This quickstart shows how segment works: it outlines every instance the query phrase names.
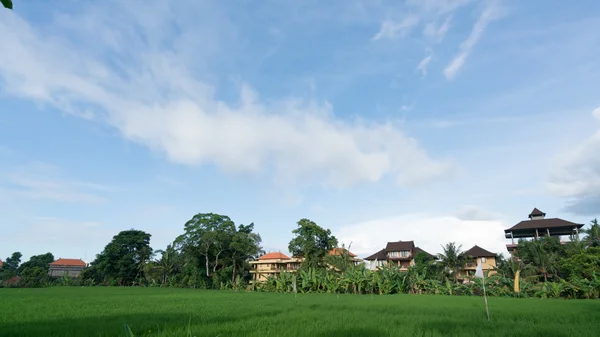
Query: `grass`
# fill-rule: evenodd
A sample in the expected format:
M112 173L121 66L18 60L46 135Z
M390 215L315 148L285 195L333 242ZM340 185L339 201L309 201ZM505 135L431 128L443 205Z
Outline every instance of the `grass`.
M191 290L183 289L97 287L93 288L59 287L40 289L0 289L0 336L212 336L304 336L325 337L348 336L518 336L597 336L600 329L600 300L557 300L489 298L491 321L486 320L484 303L481 297L391 295L387 296L311 294L298 294L297 299L291 294Z

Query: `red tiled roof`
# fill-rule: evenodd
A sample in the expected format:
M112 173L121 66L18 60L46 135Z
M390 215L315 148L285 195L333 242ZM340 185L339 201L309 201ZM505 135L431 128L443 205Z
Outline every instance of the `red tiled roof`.
M329 251L329 255L341 255L344 251L347 252L350 257L356 257L357 255L343 248L333 248L333 249Z
M71 266L73 266L86 267L87 265L83 260L79 259L71 259L59 258L59 259L49 264L52 265Z
M15 276L11 278L10 278L4 282L6 283L4 284L10 285L14 284L18 282L19 282L20 278L19 276Z
M0 268L2 268L3 264L3 262L0 258Z
M258 258L258 260L262 260L281 259L290 259L287 255L283 254L280 252L270 252L272 253L268 253Z

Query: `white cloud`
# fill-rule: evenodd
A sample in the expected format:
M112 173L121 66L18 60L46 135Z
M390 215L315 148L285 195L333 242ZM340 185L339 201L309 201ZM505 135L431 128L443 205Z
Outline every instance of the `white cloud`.
M500 9L495 1L490 1L476 21L470 34L466 40L461 43L459 52L449 63L443 72L446 78L450 80L454 78L458 72L464 65L473 48L481 38L486 28L490 22L500 17L501 13Z
M414 26L418 24L419 18L411 15L406 17L401 21L397 22L392 20L384 20L381 24L380 29L378 33L372 37L372 40L379 40L383 38L394 39L398 37L404 37Z
M395 176L398 182L411 184L445 176L452 164L431 159L414 139L407 136L393 123L374 124L336 119L329 104L290 98L262 102L256 92L245 85L241 86L240 100L236 105L215 98L216 89L206 82L209 60L218 59L219 33L227 29L216 26L217 19L213 19L214 27L196 18L181 18L173 14L175 7L140 6L143 11L127 2L124 8L90 8L88 12L60 15L60 20L53 22L52 30L31 26L13 13L0 13L0 30L13 32L3 37L4 52L0 54L0 74L9 93L47 103L76 115L108 123L119 130L126 138L163 153L174 162L192 165L214 164L227 171L246 172L263 172L267 167L275 170L274 179L280 183L310 177L330 184L345 185L360 181L377 181L388 175ZM386 34L395 34L416 23L415 18L406 18L404 23L389 26ZM175 22L181 27L177 32L171 28ZM93 22L93 29L85 22Z
M491 212L481 207L473 205L466 205L453 213L453 216L460 220L467 221L492 221L501 219L503 217L497 213Z
M452 19L452 16L448 16L438 28L435 21L427 24L424 29L423 34L427 37L431 38L439 42L443 40L448 31L450 27L450 23Z
M458 216L447 215L436 216L429 214L409 214L395 217L380 219L344 226L334 233L340 242L347 245L352 243L351 250L363 258L384 248L388 241L408 241L413 240L417 246L432 254L436 254L442 251L442 246L449 242L455 242L462 245L462 249L466 250L476 245L496 253L507 254L505 245L506 243L503 230L509 227L500 220L461 220Z
M600 182L600 128L590 137L580 144L571 148L567 151L558 154L553 162L557 164L552 168L551 174L546 186L549 191L557 195L570 198L570 203L567 209L575 213L590 214L595 214L600 212ZM600 107L591 112L593 116L600 119Z
M423 59L422 59L417 68L417 70L421 71L421 72L424 76L427 75L427 68L429 64L432 59L432 55L428 55L428 56Z

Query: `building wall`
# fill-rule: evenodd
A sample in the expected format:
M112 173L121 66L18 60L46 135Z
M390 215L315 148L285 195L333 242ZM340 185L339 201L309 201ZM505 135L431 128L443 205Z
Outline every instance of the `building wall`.
M478 263L482 263L482 269L486 275L490 276L496 273L495 269L496 263L495 257L479 257L474 260L467 263L463 269L459 273L459 277L463 277L469 275L474 275Z
M78 277L81 273L83 271L84 267L72 266L50 266L49 269L49 276L54 277L61 277L65 276L65 274L70 277Z

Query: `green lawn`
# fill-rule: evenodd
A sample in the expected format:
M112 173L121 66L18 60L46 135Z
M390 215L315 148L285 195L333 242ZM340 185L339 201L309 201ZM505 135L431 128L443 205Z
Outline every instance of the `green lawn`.
M192 336L313 336L317 337L354 336L509 336L598 336L600 329L600 300L556 300L489 298L491 322L486 321L483 297L469 297L391 295L387 296L308 294L298 294L296 301L293 294L234 292L151 288L66 288L38 289L0 289L0 336L127 336L124 326L129 325L135 336L188 336L188 328Z

